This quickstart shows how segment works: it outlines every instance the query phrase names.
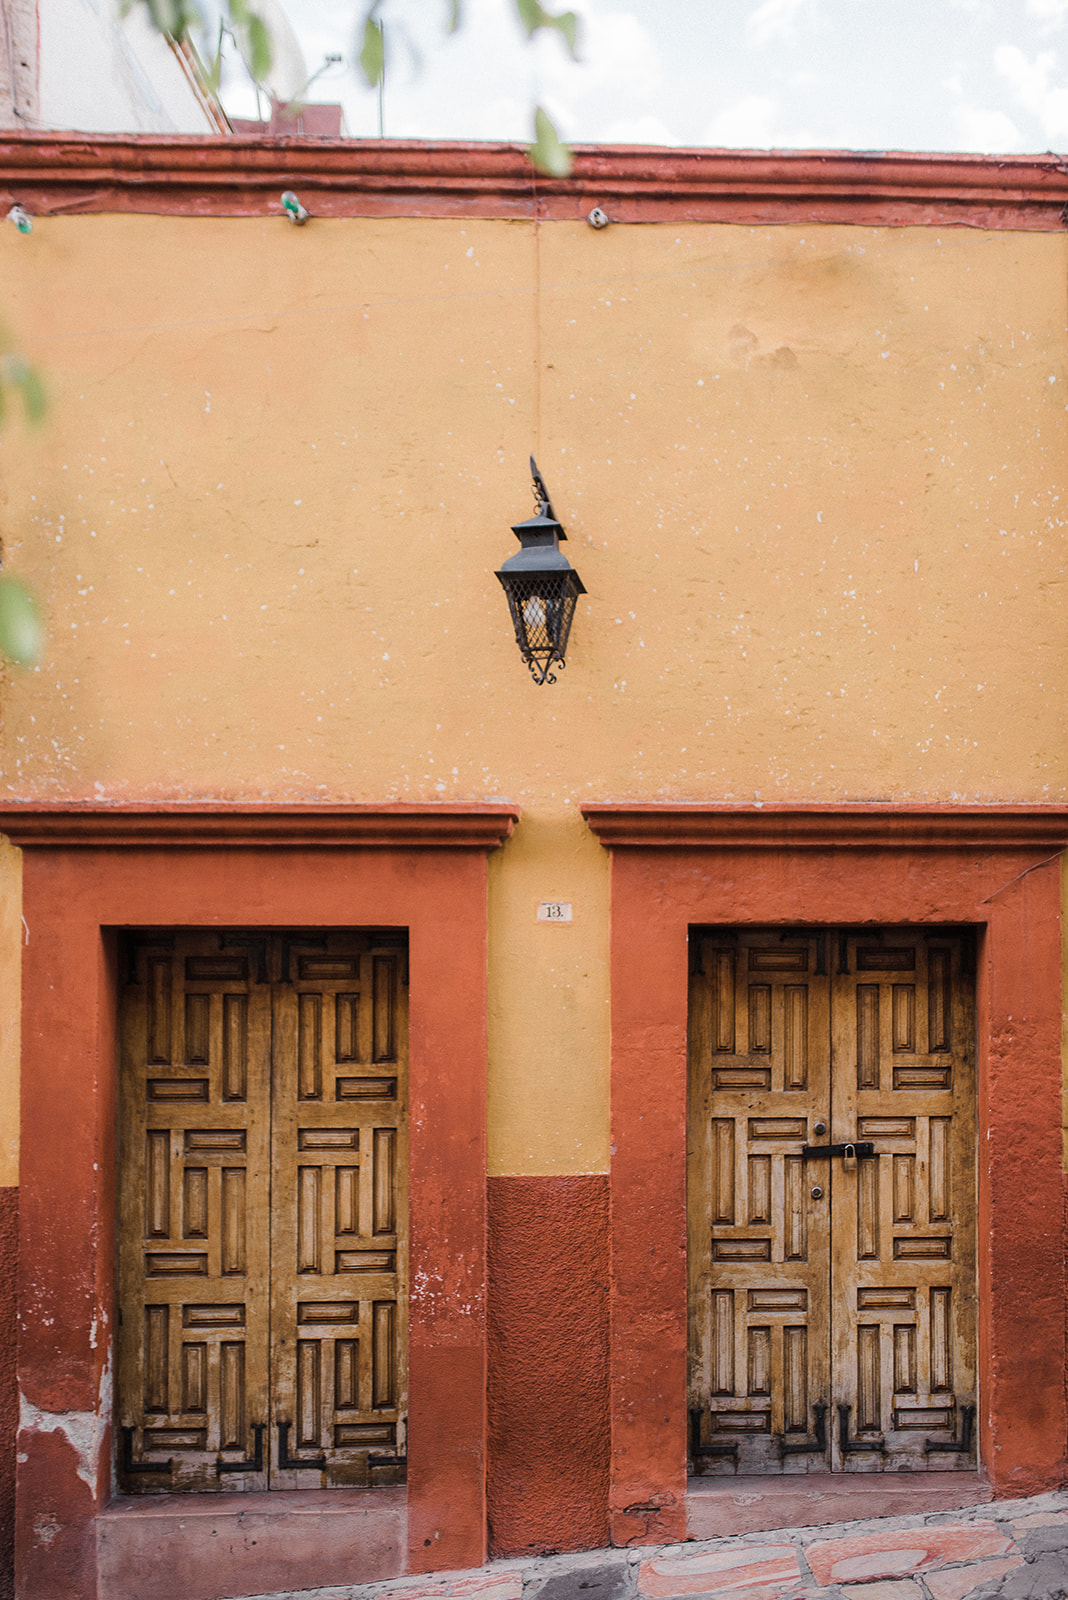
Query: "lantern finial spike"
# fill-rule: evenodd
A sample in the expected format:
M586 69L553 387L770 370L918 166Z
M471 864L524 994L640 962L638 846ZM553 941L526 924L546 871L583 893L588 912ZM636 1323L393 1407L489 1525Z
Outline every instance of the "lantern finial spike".
M533 454L530 454L530 461L531 477L537 512L550 518L556 520L547 489L539 470Z

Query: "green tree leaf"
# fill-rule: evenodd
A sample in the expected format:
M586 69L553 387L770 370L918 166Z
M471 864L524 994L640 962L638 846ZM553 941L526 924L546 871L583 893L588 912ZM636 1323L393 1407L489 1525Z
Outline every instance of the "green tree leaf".
M384 37L382 27L374 17L369 15L364 23L362 44L359 55L360 66L366 81L371 86L376 85L381 79L384 67Z
M266 78L273 61L273 51L269 25L248 0L229 0L229 16L232 33L246 67L255 82L260 83ZM177 0L184 5L186 0Z
M573 12L569 11L557 15L553 20L553 24L565 41L572 59L577 60L577 56L579 25L577 15Z
M204 27L204 17L198 5L190 0L120 0L120 14L124 16L130 13L138 3L143 3L156 30L180 41L186 38L194 29Z
M9 385L20 390L27 421L33 424L39 423L47 412L47 399L43 383L37 370L20 355L8 350L0 359L0 421L4 415L2 389Z
M516 10L521 24L530 38L537 29L546 25L548 18L538 0L515 0Z
M270 33L262 18L253 13L249 18L247 29L250 56L249 65L253 77L258 83L266 78L272 63L272 53Z
M37 602L32 592L22 580L8 574L0 574L0 649L7 658L18 665L26 666L34 664L39 657L44 639L44 629Z
M224 24L220 20L216 49L214 56L209 66L205 68L208 89L213 93L217 95L221 82L224 31Z
M529 155L535 167L541 172L554 177L567 177L571 172L573 163L570 150L561 141L551 120L542 107L538 106L535 111L535 140L529 149Z
M538 0L514 0L517 16L528 37L532 37L535 32L541 29L556 30L564 40L572 57L576 59L579 24L576 14L570 11L557 14L547 11Z

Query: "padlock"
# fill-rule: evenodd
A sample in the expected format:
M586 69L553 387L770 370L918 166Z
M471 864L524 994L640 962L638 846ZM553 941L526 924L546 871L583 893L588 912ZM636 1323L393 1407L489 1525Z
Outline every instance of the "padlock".
M848 1172L855 1170L857 1163L857 1158L854 1144L846 1144L842 1154L843 1170Z

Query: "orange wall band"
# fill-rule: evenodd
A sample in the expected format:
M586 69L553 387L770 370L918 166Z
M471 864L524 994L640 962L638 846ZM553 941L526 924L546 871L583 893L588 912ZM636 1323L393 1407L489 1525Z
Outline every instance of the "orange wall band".
M330 848L309 848L315 808L294 808L289 845L280 826L281 807L232 813L238 848L226 849L225 828L205 847L205 827L225 819L225 809L162 813L173 846L185 831L191 845L164 850L137 840L148 815L143 808L129 819L130 842L123 846L114 811L99 816L97 845L89 812L4 813L0 827L25 849L24 910L30 937L25 949L19 1309L23 1425L19 1437L16 1562L22 1600L96 1600L96 1515L111 1491L110 1347L112 1342L114 1229L115 977L107 929L144 926L403 926L409 929L411 975L411 1297L408 1570L423 1571L478 1564L485 1556L485 1249L486 849L506 838L518 814L510 807L359 810L344 844L336 807L321 819ZM421 839L406 846L359 847L375 826L388 835L398 818ZM251 836L258 825L269 842L256 846Z
M1060 852L1068 835L1068 812L1061 808L751 808L622 806L584 807L588 822L612 849L612 1434L611 1537L616 1545L686 1538L686 1205L685 1180L688 929L696 924L973 924L980 930L977 993L979 1152L978 1162L980 1458L998 1493L1026 1495L1065 1481L1065 1227L1058 1116L1060 1090Z

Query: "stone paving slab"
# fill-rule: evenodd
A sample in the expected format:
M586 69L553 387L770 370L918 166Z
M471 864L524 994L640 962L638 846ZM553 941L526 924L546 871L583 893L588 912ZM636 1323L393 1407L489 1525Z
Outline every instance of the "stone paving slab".
M883 1530L857 1536L814 1541L804 1549L807 1562L818 1585L902 1577L918 1571L976 1561L984 1557L1015 1553L1014 1540L1000 1532L995 1522L975 1521L952 1526Z
M244 1600L699 1600L909 1600L1068 1600L1068 1488L1025 1499L989 1502L961 1509L748 1534L673 1545L492 1562L479 1569L366 1584L248 1596Z

